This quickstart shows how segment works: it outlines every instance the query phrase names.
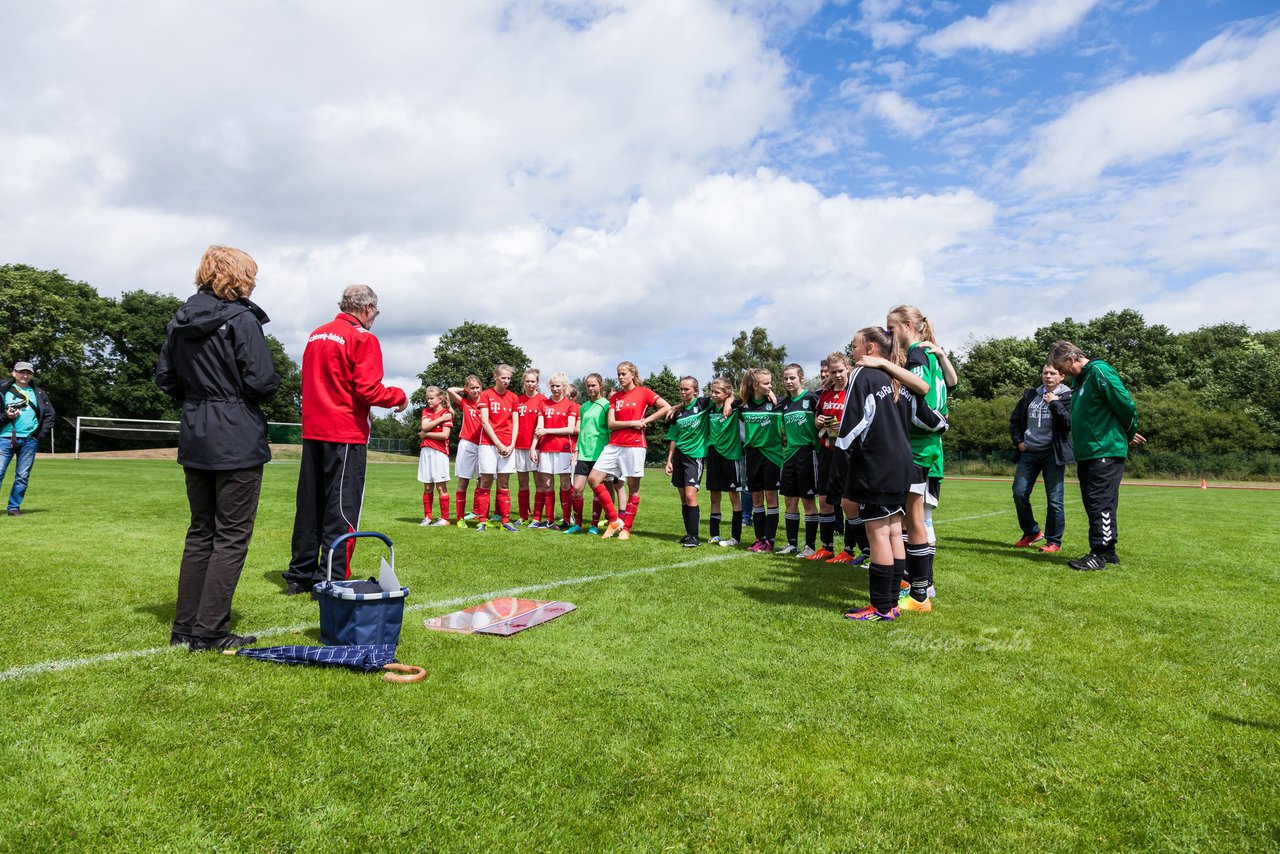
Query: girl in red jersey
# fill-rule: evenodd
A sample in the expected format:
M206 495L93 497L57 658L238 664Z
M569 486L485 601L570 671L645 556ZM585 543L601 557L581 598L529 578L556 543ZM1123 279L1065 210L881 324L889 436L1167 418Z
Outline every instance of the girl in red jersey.
M572 438L577 429L577 405L565 395L569 384L565 373L559 372L552 375L549 381L550 398L545 398L538 413L534 431L538 447L532 452L537 468L535 497L532 528L560 529L554 522L554 488L557 475L560 483L559 493L563 527L568 529L573 508L572 469Z
M638 384L638 371L634 363L624 361L617 366L618 390L610 397L608 415L609 441L591 471L587 481L609 522L601 538L619 535L619 539L629 539L640 501L640 482L643 475L647 444L644 431L649 424L665 417L672 407L652 390ZM625 512L621 517L603 482L610 475L626 479L629 497ZM645 412L651 405L656 410L646 417Z
M466 495L470 480L479 474L479 443L481 431L478 403L482 390L480 379L474 375L470 375L465 379L463 387L452 387L448 389L449 399L462 411L462 424L455 462L456 489L454 506L457 526L465 528Z
M483 392L478 402L481 425L479 456L480 479L476 492L477 531L485 532L487 528L491 489L496 479L498 520L504 530L512 532L519 530L509 521L510 511L509 476L515 469L513 453L516 435L519 431L518 396L508 389L515 370L510 365L500 364L493 371L493 387Z
M516 437L513 455L518 485L518 505L519 523L527 523L530 517L530 476L538 471L534 452L534 433L538 414L546 398L539 392L540 370L533 368L525 371L522 381L522 393L518 397L519 430Z
M418 480L424 484L423 495L423 506L424 514L421 526L448 526L449 506L448 486L449 474L448 440L452 425L453 414L444 391L436 386L428 386L425 392L426 404L421 415L421 425L418 435L421 440ZM433 495L439 499L440 515L433 522L432 515Z

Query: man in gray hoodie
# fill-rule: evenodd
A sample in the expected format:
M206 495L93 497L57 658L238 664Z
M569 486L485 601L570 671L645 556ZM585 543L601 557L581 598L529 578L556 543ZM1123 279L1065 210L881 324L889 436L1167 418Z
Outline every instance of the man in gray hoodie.
M1015 447L1016 472L1013 484L1013 498L1023 536L1015 543L1015 547L1027 547L1042 539L1046 541L1039 551L1050 554L1060 552L1065 526L1064 501L1065 466L1075 460L1071 444L1070 387L1064 384L1062 373L1047 363L1042 370L1042 386L1025 391L1010 420L1011 439ZM1043 473L1047 504L1046 528L1043 533L1031 507L1030 497L1037 479Z

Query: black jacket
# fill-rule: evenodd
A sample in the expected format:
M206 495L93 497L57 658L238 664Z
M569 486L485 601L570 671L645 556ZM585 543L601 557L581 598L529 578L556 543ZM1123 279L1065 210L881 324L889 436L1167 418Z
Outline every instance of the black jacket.
M1052 445L1056 463L1063 466L1074 462L1071 434L1070 390L1066 389L1059 399L1049 404L1052 427ZM1022 454L1016 448L1024 439L1028 421L1027 410L1039 392L1039 387L1027 390L1010 417L1011 439L1015 449L1014 456L1015 463Z
M275 393L280 383L261 326L270 320L258 306L246 299L233 302L218 299L211 290L200 290L180 307L166 329L166 339L157 361L156 382L163 391L182 401L178 462L185 467L207 470L233 470L257 466L271 460L266 435L266 420L258 405Z
M858 367L851 373L848 381L845 407L836 444L838 450L849 454L845 496L864 504L899 505L904 503L914 475L913 451L908 436L908 421L911 411L902 395L910 395L909 391L901 390L899 403L895 405L893 383L889 376L879 369Z
M37 431L33 434L38 440L42 440L53 428L55 421L55 411L43 390L33 381L29 386L30 390L34 392L36 400L36 415L38 424ZM7 410L0 406L0 438L4 437L4 432L11 428L11 423L7 417ZM0 384L0 400L16 383L12 378Z

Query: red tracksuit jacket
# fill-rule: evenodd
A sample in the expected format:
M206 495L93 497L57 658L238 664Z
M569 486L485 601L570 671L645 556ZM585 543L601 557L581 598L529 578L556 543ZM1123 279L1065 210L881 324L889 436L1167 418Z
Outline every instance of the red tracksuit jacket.
M351 444L367 444L370 430L369 414L371 406L394 407L407 401L403 389L384 387L382 355L378 339L350 314L340 312L334 320L317 328L309 337L302 360L302 439Z

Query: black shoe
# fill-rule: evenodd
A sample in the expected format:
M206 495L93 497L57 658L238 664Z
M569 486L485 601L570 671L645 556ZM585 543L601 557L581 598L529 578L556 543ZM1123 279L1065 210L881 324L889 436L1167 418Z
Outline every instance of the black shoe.
M258 639L254 636L240 636L233 634L229 634L220 638L214 639L208 639L192 637L189 644L189 649L193 652L197 651L216 650L220 651L241 648L256 643Z
M698 547L700 544L699 538L691 536L682 537L681 543L682 547L689 548Z
M1120 560L1114 552L1110 552L1102 556L1107 563L1113 565L1120 565Z
M310 586L306 586L293 582L289 582L284 592L284 595L289 596L294 596L312 592L312 588Z
M169 644L172 646L190 645L193 637L188 633L172 630Z
M1108 563L1107 559L1103 556L1093 552L1089 552L1081 557L1073 560L1068 561L1067 565L1073 570L1082 571L1094 571L1106 569Z
M20 517L22 514L20 509L7 509L7 515L11 517Z

